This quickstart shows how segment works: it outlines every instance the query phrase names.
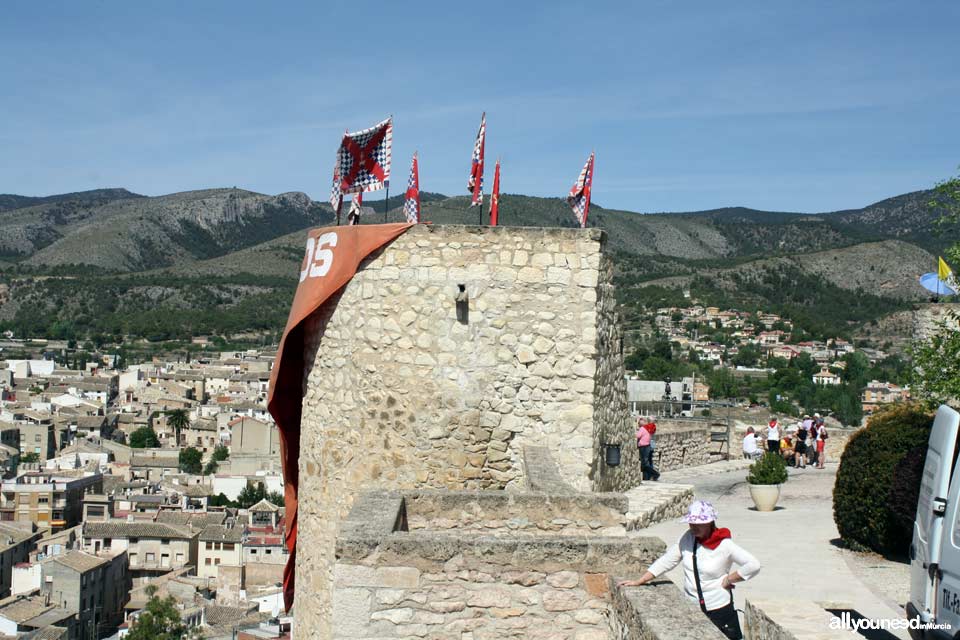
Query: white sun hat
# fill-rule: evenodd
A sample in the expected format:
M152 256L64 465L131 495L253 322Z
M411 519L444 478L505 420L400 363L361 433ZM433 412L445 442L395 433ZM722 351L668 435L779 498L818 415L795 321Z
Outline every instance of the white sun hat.
M709 502L701 500L695 500L689 506L686 515L681 518L681 521L690 524L704 524L716 521L718 514L714 506Z

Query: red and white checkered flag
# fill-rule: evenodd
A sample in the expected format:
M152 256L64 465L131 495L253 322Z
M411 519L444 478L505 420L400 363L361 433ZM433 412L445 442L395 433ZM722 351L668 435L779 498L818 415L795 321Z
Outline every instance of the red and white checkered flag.
M483 195L482 191L483 183L485 128L485 111L482 115L480 127L475 142L472 158L470 176L468 182L468 190L472 195L471 206L482 206L483 199Z
M337 153L337 173L340 178L340 190L343 194L373 191L387 187L389 183L392 147L392 116L373 127L354 133L345 133Z
M334 166L330 202L336 217L339 221L339 214L342 206L343 198L343 194L341 190L341 181L339 171L339 161Z
M582 228L586 227L590 204L594 166L594 160L595 154L591 153L578 178L577 181L570 191L567 200L573 211L576 218Z
M418 159L416 151L413 156L412 163L407 188L405 195L404 212L408 222L415 224L420 222L420 214L421 210L419 186L418 167Z

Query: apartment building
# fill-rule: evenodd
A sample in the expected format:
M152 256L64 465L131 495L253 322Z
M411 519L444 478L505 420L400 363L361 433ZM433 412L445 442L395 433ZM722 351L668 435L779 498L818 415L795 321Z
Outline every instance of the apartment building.
M220 565L238 566L242 565L243 553L244 526L240 525L212 525L207 527L199 534L197 576L204 578L218 578Z
M83 550L96 554L107 551L126 550L131 573L134 579L148 578L190 565L197 565L197 533L187 528L153 522L112 521L108 522L86 522L83 526L81 541Z
M48 597L51 603L65 610L76 614L81 637L98 638L115 629L123 620L123 608L132 585L127 565L126 551L118 550L108 554L94 555L77 551L71 551L50 557L42 562L41 593Z
M32 471L12 479L4 480L0 492L0 522L34 522L40 527L58 530L74 526L80 522L85 495L103 493L103 476L100 472L81 471Z

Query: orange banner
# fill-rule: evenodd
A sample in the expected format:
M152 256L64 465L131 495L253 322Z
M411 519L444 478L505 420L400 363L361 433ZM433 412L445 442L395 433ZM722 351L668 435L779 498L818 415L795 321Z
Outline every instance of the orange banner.
M310 231L307 238L306 251L299 276L299 283L271 373L267 407L280 429L281 463L285 485L285 543L290 554L284 572L283 584L285 608L289 610L293 603L297 529L298 463L303 392L302 383L304 371L304 341L303 322L332 296L352 279L362 261L375 250L391 242L413 225L408 223L327 227Z

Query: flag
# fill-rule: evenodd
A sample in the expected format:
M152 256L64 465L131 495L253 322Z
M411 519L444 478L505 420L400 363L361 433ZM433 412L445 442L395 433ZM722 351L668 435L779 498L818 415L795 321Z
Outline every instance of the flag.
M470 177L468 183L468 190L472 195L471 206L482 206L483 194L482 195L483 179L484 149L485 135L485 111L482 115L480 127L476 139L472 157Z
M340 188L341 183L339 169L339 162L337 162L334 167L330 201L332 207L335 215L339 221L339 214L342 206L343 194Z
M347 215L347 221L348 225L358 225L360 222L362 200L363 196L362 191L354 195L352 200L350 209Z
M500 161L498 157L495 167L495 171L492 190L490 212L490 226L497 226L498 222L499 187L500 175Z
M942 257L938 257L938 278L943 281L946 282L948 278L952 275L952 271L948 265Z
M337 153L337 174L340 178L340 190L343 194L373 191L388 187L391 161L392 141L392 116L373 127L354 133L345 133Z
M419 185L417 152L413 156L407 188L405 195L404 211L407 221L415 224L420 222L420 215L421 211Z
M942 257L938 257L938 279L955 291L960 290L954 274L952 270Z
M594 153L591 153L578 178L576 183L571 189L567 199L582 229L586 226L590 203L592 186L592 181L594 170Z

